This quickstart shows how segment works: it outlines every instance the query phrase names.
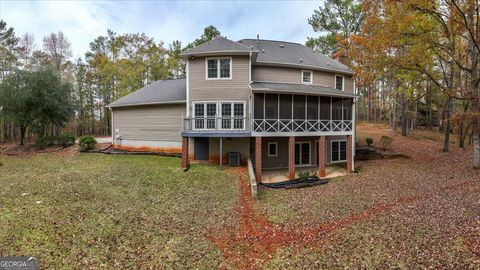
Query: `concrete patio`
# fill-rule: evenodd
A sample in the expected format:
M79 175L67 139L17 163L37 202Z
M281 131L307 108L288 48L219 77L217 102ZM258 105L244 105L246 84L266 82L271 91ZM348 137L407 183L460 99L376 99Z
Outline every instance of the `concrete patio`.
M264 168L262 171L262 183L276 183L288 180L290 180L288 177L288 168L272 169ZM326 178L330 178L342 176L346 175L347 171L342 164L337 164L333 165L326 165ZM295 177L298 178L299 174L309 172L312 174L316 172L318 176L318 166L305 166L303 167L296 167L296 173Z

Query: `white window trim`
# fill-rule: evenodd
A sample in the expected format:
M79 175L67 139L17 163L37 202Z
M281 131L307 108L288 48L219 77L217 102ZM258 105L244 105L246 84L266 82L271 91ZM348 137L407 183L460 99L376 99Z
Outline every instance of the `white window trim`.
M301 80L302 84L313 84L313 73L315 73L311 70L302 70L301 73ZM310 82L304 82L303 80L303 76L305 72L309 72L310 74Z
M246 114L246 101L225 101L221 100L223 101L219 101L218 110L217 109L218 114L216 115L221 118L223 117L222 110L222 104L231 104L231 113L230 117L232 118L231 128L228 129L226 128L219 127L220 130L245 130L246 128L246 120L245 122ZM238 129L234 128L234 120L233 122L234 116L234 104L243 104L243 129Z
M208 80L231 80L232 78L233 70L232 61L233 63L232 57L209 57L205 58L205 79ZM230 70L229 77L221 78L220 75L220 60L222 59L229 59L230 61ZM208 60L217 60L217 77L215 78L209 78L208 75Z
M312 152L311 145L311 141L298 141L300 142L295 142L295 146L297 144L308 144L309 146L309 160L308 164L302 164L301 162L301 158L302 154L301 147L300 148L300 156L299 158L300 164L295 164L296 167L306 167L311 166L311 156ZM295 153L294 154L295 156Z
M337 88L337 77L342 77L342 87L341 91L344 91L345 89L345 76L343 75L335 74L334 79L334 85L336 90L340 90L338 89Z
M268 157L278 157L278 142L268 142L267 147L267 151ZM270 145L275 145L275 153L274 155L270 154Z
M332 156L333 158L332 152L333 154L333 142L345 142L346 144L346 140L342 139L338 139L340 140L331 140L330 143L330 164L339 163L343 163L347 162L347 159L343 160L340 160L333 161ZM340 159L340 148L337 150L339 151L338 154L339 159ZM345 146L348 147L348 146L349 145ZM345 150L348 151L348 149Z

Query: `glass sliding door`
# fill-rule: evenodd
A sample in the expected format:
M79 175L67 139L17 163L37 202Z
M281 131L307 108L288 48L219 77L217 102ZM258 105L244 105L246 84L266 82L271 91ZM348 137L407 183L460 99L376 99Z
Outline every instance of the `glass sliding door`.
M298 142L300 143L295 143L295 165L300 165L298 166L306 165L310 165L310 142Z
M331 141L331 162L333 163L338 162L342 162L346 161L346 141L342 140L343 141Z

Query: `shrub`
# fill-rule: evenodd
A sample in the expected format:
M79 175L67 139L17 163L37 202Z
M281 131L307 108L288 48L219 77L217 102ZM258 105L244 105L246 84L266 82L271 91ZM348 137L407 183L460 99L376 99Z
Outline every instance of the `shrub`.
M373 139L369 137L367 137L366 140L367 145L370 146L372 143L373 145Z
M38 138L35 144L37 148L42 149L53 146L57 145L61 145L64 147L70 146L74 144L75 144L75 138L73 135L69 134L62 134L58 136L47 136Z
M299 174L298 174L300 179L305 179L309 177L317 176L317 175L316 171L308 172L310 171L302 171L304 172L299 172Z
M392 143L393 140L394 139L388 136L382 136L380 140L384 149L386 149L386 147Z
M81 136L79 140L80 151L84 151L93 150L95 147L97 142L95 138L92 136Z
M56 136L44 136L46 137L41 137L37 139L36 143L36 147L40 149L44 149L44 148L56 145L60 144L59 143L59 138Z
M70 134L62 134L58 136L59 145L60 144L65 147L70 146L75 144L75 139L76 139L74 135Z

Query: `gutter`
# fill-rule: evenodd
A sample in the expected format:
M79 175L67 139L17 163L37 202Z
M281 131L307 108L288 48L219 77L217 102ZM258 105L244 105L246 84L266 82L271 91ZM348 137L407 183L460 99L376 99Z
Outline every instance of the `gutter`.
M182 100L180 101L174 101L158 102L154 102L136 103L124 104L114 105L110 105L112 104L105 106L108 108L128 107L137 106L144 106L153 105L172 104L182 104L186 103L186 100Z
M332 69L315 66L308 65L294 64L287 63L273 62L256 61L254 65L261 66L269 66L288 67L301 68L305 68L313 70L325 71L329 72L333 72L341 74L353 76L353 72L351 71L340 70L336 69ZM332 59L332 61L337 61L333 59Z

